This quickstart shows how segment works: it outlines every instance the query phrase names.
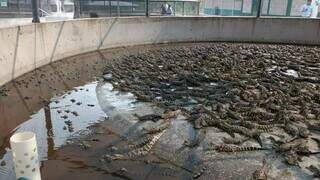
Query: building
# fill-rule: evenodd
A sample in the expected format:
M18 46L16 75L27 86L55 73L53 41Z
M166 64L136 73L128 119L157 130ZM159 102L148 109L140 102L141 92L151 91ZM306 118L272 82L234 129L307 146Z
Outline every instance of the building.
M7 18L26 17L31 17L32 13L31 0L0 0L0 18ZM39 12L40 16L45 16L53 12L57 11L56 1L54 0L37 0L38 2ZM67 12L73 11L73 2L70 0L62 0L64 5L64 11Z

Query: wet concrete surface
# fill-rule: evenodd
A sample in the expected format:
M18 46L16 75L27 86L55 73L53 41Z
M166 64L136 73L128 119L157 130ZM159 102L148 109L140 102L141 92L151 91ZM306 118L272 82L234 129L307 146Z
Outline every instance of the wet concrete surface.
M169 159L171 164L175 164L193 174L193 178L224 179L250 179L252 174L263 167L272 171L260 173L270 178L291 179L311 179L310 166L318 167L319 145L316 141L319 137L319 129L314 128L319 120L319 88L320 64L319 47L313 47L282 45L231 44L222 43L218 44L202 45L191 47L169 47L129 56L120 59L105 69L105 81L111 81L115 88L134 93L139 100L153 103L169 111L179 109L186 115L183 119L172 121L166 132L162 136L152 152L164 159ZM229 135L234 140L238 138L249 138L239 145L229 145L234 143L226 143L225 139L230 139ZM288 126L297 128L299 134L288 130ZM250 151L255 149L263 151L247 153L238 151ZM254 179L264 179L267 177L255 177ZM236 134L241 137L232 137ZM214 153L206 156L208 152ZM267 162L262 164L262 159ZM211 175L206 177L206 172ZM259 128L265 129L260 132ZM304 94L307 90L309 94ZM273 169L282 169L277 171Z
M169 126L148 154L128 159L110 160L103 158L107 155L127 153L131 150L130 146L143 139L146 129L159 126L159 122L139 122L137 116L155 113L162 114L164 110L150 103L139 102L135 96L129 92L119 92L109 83L105 82L101 79L104 67L108 63L112 63L113 59L124 55L140 53L150 49L154 50L163 48L178 47L192 47L194 44L177 44L175 45L164 45L123 48L91 53L75 57L40 68L19 78L14 82L8 83L3 87L5 96L0 96L0 111L2 115L0 119L0 162L5 162L0 168L0 179L9 180L14 178L8 139L15 132L27 130L34 131L37 135L39 151L42 162L41 170L43 179L148 179L251 179L254 171L262 165L263 159L268 159L269 179L312 179L312 173L308 170L293 166L288 166L283 162L283 158L272 150L262 151L227 153L221 153L206 150L212 142L222 142L222 137L229 137L229 135L214 127L198 130L194 129L192 124L181 114L171 121ZM306 157L305 161L319 166L319 155ZM201 137L200 144L194 147L189 147L184 144L192 142ZM248 145L258 145L253 141L248 141ZM199 177L194 175L200 173Z

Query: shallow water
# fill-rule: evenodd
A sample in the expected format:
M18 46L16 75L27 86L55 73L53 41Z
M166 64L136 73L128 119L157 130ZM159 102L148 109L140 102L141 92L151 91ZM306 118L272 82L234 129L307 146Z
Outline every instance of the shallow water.
M27 120L14 129L11 133L15 133L25 131L31 131L35 133L37 138L39 157L41 161L47 160L51 158L54 151L67 143L73 138L79 135L84 135L89 132L85 132L89 126L104 120L109 116L101 109L98 99L96 91L99 90L102 97L99 97L99 99L105 99L109 101L103 107L111 112L114 108L118 111L130 110L134 107L135 97L130 93L121 93L117 91L113 91L112 85L108 83L91 82L82 86L75 87L74 90L68 91L61 95L54 96L50 99L50 103L36 112ZM12 179L14 175L12 167L11 153L10 149L6 144L5 151L0 160L0 162L5 161L7 165L1 166L0 175L0 179Z
M96 52L71 58L45 66L18 78L13 82L8 83L2 87L7 90L6 96L0 96L0 124L0 180L10 180L14 178L11 154L9 146L9 138L14 132L31 131L37 134L38 151L41 161L52 159L57 149L70 141L68 139L87 133L87 127L104 119L107 117L106 113L100 108L96 93L96 88L98 84L96 77L99 77L102 72L106 60L101 53ZM113 57L111 52L108 56ZM114 93L109 96L116 96Z
M86 129L89 125L97 122L107 115L101 110L96 97L96 90L97 81L83 86L77 87L73 90L66 93L61 96L52 96L51 103L41 109L30 117L30 119L24 122L14 129L13 132L31 131L36 133L40 160L47 160L54 151L66 143L67 139L74 135L81 130ZM11 153L9 148L5 146L6 150L1 161L5 161L7 165L1 167L2 170L1 179L5 179L6 176L13 177L12 168ZM75 99L79 101L72 103L70 99ZM81 101L83 103L79 105L76 103ZM87 105L94 105L93 108ZM63 116L67 117L64 120ZM76 115L72 114L73 111Z

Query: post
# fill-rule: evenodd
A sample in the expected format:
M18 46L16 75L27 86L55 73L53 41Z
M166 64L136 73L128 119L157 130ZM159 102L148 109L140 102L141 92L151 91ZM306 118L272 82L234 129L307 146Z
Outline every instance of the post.
M17 0L18 15L19 13L20 15L20 0Z
M185 5L184 7L185 3L184 5L185 2L183 0L182 4L183 3L182 5L183 9L182 14L184 17L185 13Z
M120 5L119 0L117 0L117 15L119 18L120 14Z
M33 19L32 20L33 23L40 23L39 15L38 10L38 4L37 0L31 0L32 10Z
M262 0L258 0L258 3L257 16L255 17L260 18L261 14L261 12Z
M131 0L131 15L133 15L133 11L134 7L133 8L134 0Z
M287 5L286 12L286 16L290 16L291 14L292 4L293 4L292 0L288 0Z
M104 4L104 12L107 17L107 11L106 4L105 0L103 0Z
M80 18L80 0L74 0L74 19L79 18Z
M149 9L149 0L146 0L146 16L149 17L150 16Z
M267 10L267 15L270 15L270 10L271 0L269 0Z
M111 18L112 14L112 7L111 0L109 0L109 15Z

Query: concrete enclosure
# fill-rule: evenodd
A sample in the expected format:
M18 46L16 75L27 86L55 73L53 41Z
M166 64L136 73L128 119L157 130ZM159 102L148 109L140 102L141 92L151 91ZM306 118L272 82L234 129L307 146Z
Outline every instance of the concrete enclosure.
M282 18L264 18L258 19L251 17L153 17L149 18L143 17L128 17L124 18L110 18L86 19L57 22L34 24L20 26L0 29L0 86L9 81L34 69L58 60L71 56L101 49L116 47L158 43L181 42L219 41L236 42L282 43L316 45L320 45L320 20L314 19Z

